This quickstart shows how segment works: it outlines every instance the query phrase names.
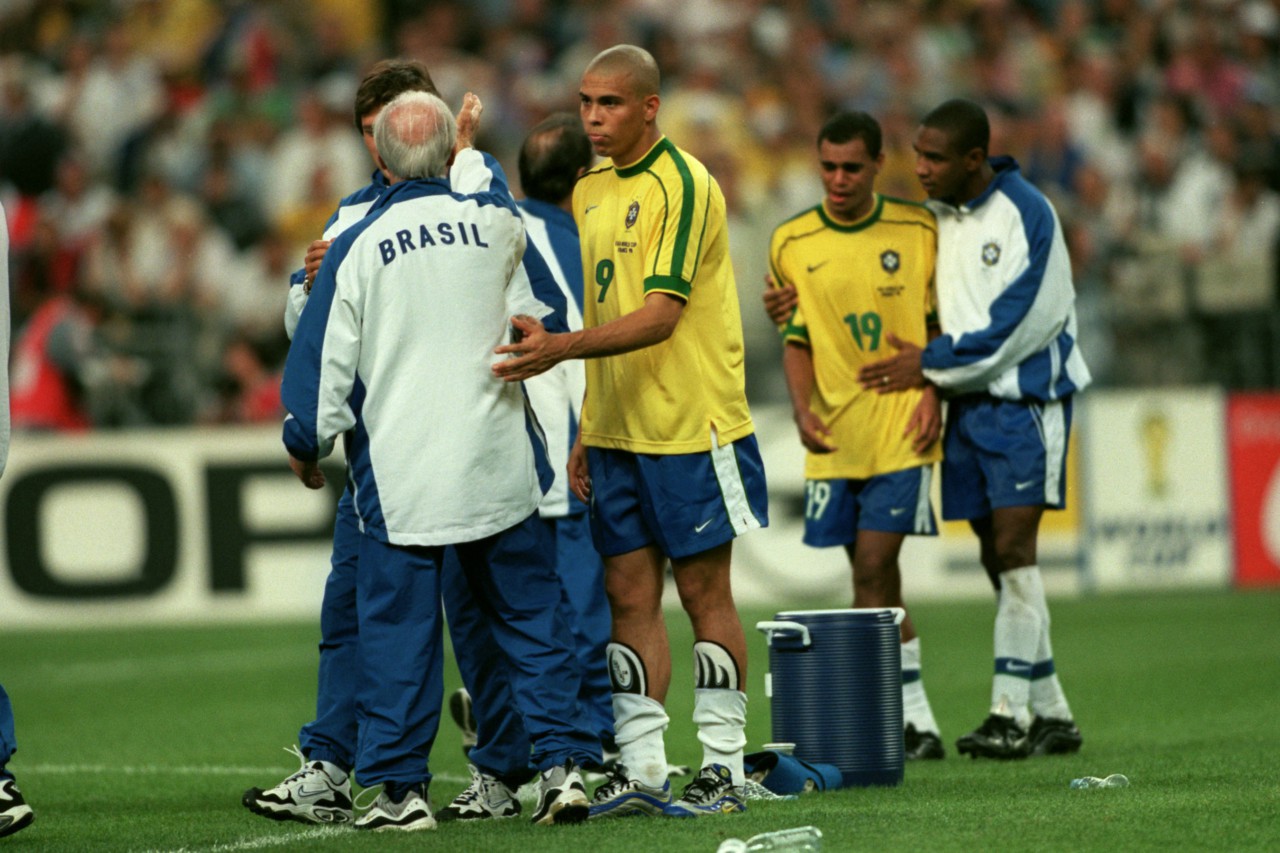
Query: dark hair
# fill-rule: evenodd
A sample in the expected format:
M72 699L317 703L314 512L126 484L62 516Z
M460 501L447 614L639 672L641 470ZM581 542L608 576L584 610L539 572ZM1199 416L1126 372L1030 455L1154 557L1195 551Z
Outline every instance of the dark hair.
M819 131L817 142L819 147L824 140L836 144L844 144L856 138L863 140L868 156L874 159L880 156L882 145L882 132L879 124L874 117L864 112L856 111L843 111L835 114L828 119Z
M954 99L945 102L932 110L922 121L922 125L942 131L947 136L952 149L962 154L977 148L987 155L990 138L990 129L988 117L984 109L978 103L965 99Z
M357 131L363 131L362 120L367 114L384 106L401 94L410 91L424 91L438 96L439 94L425 65L417 60L388 59L376 63L363 78L357 90L354 108L354 120Z
M590 167L593 161L592 147L583 129L579 118L569 113L562 112L553 114L535 126L530 132L520 150L518 165L521 185L527 197L557 205L571 194L580 170Z

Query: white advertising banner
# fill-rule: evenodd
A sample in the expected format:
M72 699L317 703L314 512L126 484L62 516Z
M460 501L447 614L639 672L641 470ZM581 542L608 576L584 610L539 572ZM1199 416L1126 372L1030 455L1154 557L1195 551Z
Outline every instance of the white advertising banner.
M1090 391L1081 397L1085 470L1086 564L1088 582L1100 589L1228 585L1232 566L1224 432L1225 398L1217 388L1150 391Z
M40 626L317 617L329 560L334 513L343 482L340 457L328 463L329 488L307 491L289 470L278 427L103 432L74 436L14 434L7 472L0 482L0 630ZM735 542L733 560L734 595L741 604L795 607L848 607L852 601L851 569L844 548L815 549L802 544L804 503L803 452L787 407L758 407L754 414L770 490L770 527L747 533ZM939 537L908 537L901 558L904 596L909 602L929 598L990 597L991 588L977 561L977 541L964 524L950 524ZM1075 523L1058 519L1044 550L1061 553L1057 570L1048 569L1045 580L1052 594L1077 590ZM674 584L668 583L668 605L678 607Z
M285 616L316 617L328 567L334 513L342 485L341 457L327 470L330 485L320 492L306 489L290 471L278 427L98 433L78 437L14 434L7 470L0 480L0 510L5 518L0 537L0 629L37 625L236 619Z

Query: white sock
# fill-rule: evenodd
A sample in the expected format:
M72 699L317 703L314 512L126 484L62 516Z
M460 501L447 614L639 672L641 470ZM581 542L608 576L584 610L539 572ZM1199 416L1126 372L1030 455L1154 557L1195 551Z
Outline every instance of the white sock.
M1038 566L1030 566L1000 573L1001 588L994 630L995 674L993 679L991 712L1012 717L1024 728L1029 725L1030 679L1042 628L1043 588L1040 582ZM1042 607L1036 606L1037 597Z
M920 639L916 637L901 644L901 662L904 727L909 724L914 725L919 733L931 732L937 734L939 730L926 694L921 674L921 662Z
M661 788L669 777L663 735L669 720L663 705L650 697L636 694L614 692L612 698L615 721L615 739L620 751L620 763L626 767L630 778L636 779L646 785Z
M700 688L695 690L693 719L698 731L698 737L703 746L703 766L719 764L730 769L735 786L744 785L743 754L746 741L745 732L746 694L738 690Z
M1042 622L1030 683L1030 703L1033 713L1044 717L1071 721L1073 717L1055 670L1050 635L1050 617L1040 578L1037 573L1036 580L1038 596L1035 602L1040 609Z

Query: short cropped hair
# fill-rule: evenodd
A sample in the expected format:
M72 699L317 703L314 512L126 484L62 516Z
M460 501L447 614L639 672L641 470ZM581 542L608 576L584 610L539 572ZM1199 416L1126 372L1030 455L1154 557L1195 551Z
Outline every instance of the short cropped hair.
M593 161L593 150L578 116L562 112L553 114L542 121L531 130L520 150L518 164L521 187L527 197L557 205L571 195L580 170L590 167Z
M420 91L440 95L425 65L416 60L388 59L377 62L363 78L357 90L354 107L354 121L357 131L362 131L362 120L371 112L385 106L401 94L410 91Z
M876 119L867 113L858 111L843 111L837 113L827 120L819 131L817 142L819 147L824 140L836 144L844 144L856 138L863 141L868 155L873 159L879 157L882 147L882 130Z
M439 97L430 93L413 91L399 95L382 110L374 124L374 139L377 150L388 172L398 179L417 179L443 176L456 141L456 123L449 109Z
M988 116L983 108L976 102L965 99L953 99L945 102L928 113L922 121L922 125L942 131L947 137L953 149L962 154L977 148L987 155L990 141L990 128Z

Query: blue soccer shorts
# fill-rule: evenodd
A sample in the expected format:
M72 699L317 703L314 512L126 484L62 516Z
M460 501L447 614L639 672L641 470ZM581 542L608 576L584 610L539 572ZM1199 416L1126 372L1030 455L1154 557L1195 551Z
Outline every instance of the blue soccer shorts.
M810 479L806 481L805 526L803 541L813 547L846 546L855 543L858 530L908 534L936 535L937 529L930 499L932 465L926 465L864 479Z
M941 487L943 516L947 521L988 517L994 509L1018 506L1044 506L1057 509L1065 507L1066 461L1072 413L1072 398L1045 403L1030 401L1007 401L982 394L957 397L948 402Z
M673 455L639 454L621 450L587 447L591 487L591 532L598 551L605 557L627 553L655 543L668 558L678 559L701 553L729 541L746 531L768 525L767 491L763 465L754 434L706 452Z

